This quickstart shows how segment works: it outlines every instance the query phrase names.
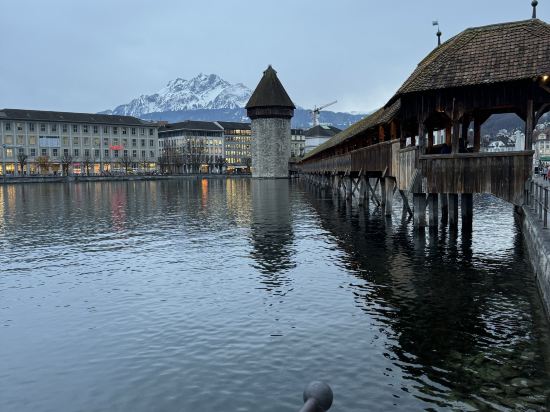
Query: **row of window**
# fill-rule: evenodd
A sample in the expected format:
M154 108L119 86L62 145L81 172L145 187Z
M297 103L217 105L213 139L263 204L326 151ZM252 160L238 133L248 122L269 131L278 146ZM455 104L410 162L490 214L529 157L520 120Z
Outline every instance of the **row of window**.
M252 130L226 130L224 131L225 135L246 135L250 136L252 132L250 131Z
M100 146L101 138L94 138L84 137L82 138L74 136L72 139L73 146L78 146L82 140L83 146L89 146L92 141L94 146ZM114 146L121 144L125 147L128 146L128 139L121 139L115 138L110 140L109 138L103 138L103 145L108 147L111 143ZM40 145L48 141L55 141L59 146L60 138L56 136L39 136ZM4 136L4 144L9 145L14 145L14 137L10 135L8 136ZM28 137L28 145L33 146L37 144L37 136L32 135ZM21 135L17 135L16 142L17 145L25 145L25 136ZM61 138L62 146L69 146L69 137L65 136ZM139 141L141 147L147 147L147 139L140 139ZM132 147L138 147L138 139L131 139L131 143ZM150 139L148 143L150 147L155 147L155 139Z
M185 137L187 138L173 139L163 139L159 140L159 147L173 147L185 143L190 142L197 145L200 144L219 146L223 145L223 140L215 139L200 139Z
M225 136L225 140L229 142L251 142L252 139L251 136Z
M114 135L118 134L119 132L124 135L128 134L128 132L132 135L137 135L138 128L140 135L144 136L146 133L146 128L110 126L101 126L104 134L108 134L110 129ZM42 132L56 132L60 130L64 133L68 133L69 128L69 124L43 123L37 125L41 133ZM89 133L91 129L93 134L99 134L100 126L92 125L94 126L72 124L72 133L79 133L80 128L81 126L82 133ZM26 124L28 132L36 132L36 123L15 123L15 127L17 131L25 131L25 124ZM13 126L11 122L4 122L4 131L11 131ZM154 136L154 128L149 128L149 136Z
M184 131L186 132L178 131L172 131L170 132L163 132L159 133L159 138L178 137L186 138L187 137L223 137L222 132L198 131Z
M29 157L36 157L38 152L42 156L46 156L59 157L60 149L54 148L50 150L50 149L43 148L39 150L32 148L28 152ZM108 158L112 155L113 158L125 157L129 156L129 150L114 150L104 149L103 154L104 158ZM92 157L92 149L84 149L81 153L80 149L73 149L72 156L79 157L82 153L84 157L88 158ZM14 156L14 148L7 148L5 151L5 158L11 158ZM101 158L101 153L100 149L93 149L93 156L96 160ZM27 154L23 148L19 148L17 152L19 156ZM138 150L132 150L131 154L132 158L138 158ZM69 157L70 153L69 149L63 149L63 156ZM140 154L142 158L146 158L146 150L142 150ZM153 158L156 157L154 151L149 151L149 157Z

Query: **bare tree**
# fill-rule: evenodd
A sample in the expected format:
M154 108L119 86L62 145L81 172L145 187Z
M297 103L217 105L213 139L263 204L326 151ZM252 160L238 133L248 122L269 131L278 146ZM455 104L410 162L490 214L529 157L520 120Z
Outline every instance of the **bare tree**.
M50 160L48 156L39 156L36 160L39 166L41 175L42 174L46 174L48 172L50 165Z
M195 154L194 159L196 173L200 173L200 169L202 165L202 164L206 163L207 159L205 154L206 150L204 139L199 139L199 140L195 142L194 150Z
M127 174L130 168L132 161L130 157L126 155L120 158L120 162L124 170L125 174Z
M169 165L169 159L166 153L163 153L157 160L160 170L160 173L163 174L167 172Z
M182 151L181 155L185 173L190 173L192 172L193 162L193 146L191 142L191 139L188 139L185 143L185 144L182 148L181 147Z
M184 165L184 160L182 155L176 154L176 155L173 159L173 164L175 167L176 173L181 173L182 166Z
M148 172L149 165L149 161L148 163L147 159L143 158L144 159L141 159L139 163L140 167L144 172Z
M88 155L84 157L82 162L84 166L85 172L86 170L86 175L89 176L90 172L90 167L92 164L92 160L90 156Z
M247 158L243 158L243 161L246 166L247 170L247 173L251 173L251 169L252 159L249 157L245 157Z
M28 155L22 152L20 152L17 157L17 160L19 164L21 172L21 175L25 174L24 173L24 168L27 162L28 156Z
M215 165L217 169L219 174L223 173L223 168L226 166L227 162L225 158L221 156L217 156L215 160Z
M64 176L67 176L69 173L69 168L73 161L72 156L66 154L61 158L62 172Z

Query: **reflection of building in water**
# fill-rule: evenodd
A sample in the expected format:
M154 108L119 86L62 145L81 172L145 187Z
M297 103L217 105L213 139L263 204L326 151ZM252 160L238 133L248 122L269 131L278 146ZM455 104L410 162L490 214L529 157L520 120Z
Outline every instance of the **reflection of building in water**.
M261 280L269 289L278 288L290 282L283 274L288 270L296 266L292 259L293 252L292 248L294 239L290 217L289 190L289 182L285 180L253 180L251 184L252 188L252 214L251 237L253 249L251 255L255 262L255 268L265 275Z
M226 202L228 211L239 227L249 227L251 224L251 194L250 179L226 179L225 182Z

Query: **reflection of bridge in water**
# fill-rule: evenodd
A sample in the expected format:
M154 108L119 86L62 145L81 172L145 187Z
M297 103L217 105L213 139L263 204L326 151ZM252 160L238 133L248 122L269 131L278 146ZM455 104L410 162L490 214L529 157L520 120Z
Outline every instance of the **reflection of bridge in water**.
M357 278L348 286L357 304L366 314L365 322L372 322L378 332L376 338L385 342L385 356L410 379L415 380L422 397L446 398L439 407L453 407L453 400L466 399L470 407L482 409L489 405L502 405L501 394L510 389L513 398L513 386L520 376L530 376L534 397L540 405L545 404L548 393L545 387L547 379L543 359L531 357L529 337L538 335L541 325L545 325L544 313L532 274L520 270L528 257L523 253L521 233L517 230L513 238L508 237L508 243L501 241L504 234L487 232L487 227L498 233L497 224L474 230L442 227L440 231L430 231L429 235L410 230L407 220L386 220L378 207L372 205L360 208L323 190L307 190L305 195L319 217L320 225L334 237L343 253L338 262ZM483 225L489 224L491 212L484 211L490 205L501 213L509 209L503 201L495 206L491 199L475 199L481 205ZM493 250L494 255L480 255L473 252L474 244L484 243L485 237L499 243ZM518 312L525 311L520 322Z
M529 20L468 29L433 50L421 63L405 83L384 107L334 137L308 154L297 167L300 175L317 184L343 194L349 199L356 197L362 205L368 197L385 207L385 215L391 215L394 193L401 194L405 211L414 215L415 227L437 226L440 212L451 226L457 225L460 195L462 222L470 224L473 213L472 193L489 193L517 206L523 205L526 184L533 170L533 131L541 116L550 110L550 25L535 18ZM525 121L525 150L496 153L480 152L481 126L492 114L515 113ZM374 189L380 184L380 196ZM409 206L411 194L414 207ZM429 209L429 221L425 219ZM473 127L473 136L468 135Z

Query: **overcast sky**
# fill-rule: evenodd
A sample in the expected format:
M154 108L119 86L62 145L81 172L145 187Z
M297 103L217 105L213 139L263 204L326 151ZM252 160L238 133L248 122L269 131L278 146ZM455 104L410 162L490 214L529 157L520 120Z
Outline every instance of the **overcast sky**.
M272 64L294 102L307 108L336 100L340 101L330 110L351 111L370 111L385 103L418 63L437 44L432 20L439 19L444 40L468 27L530 18L532 9L528 0L288 0L0 0L1 24L0 107L91 112L112 108L142 94L154 93L175 77L191 78L201 72L217 74L231 83L240 82L253 89L268 64ZM550 21L550 0L539 0L538 17Z

